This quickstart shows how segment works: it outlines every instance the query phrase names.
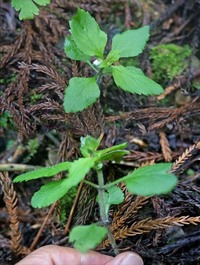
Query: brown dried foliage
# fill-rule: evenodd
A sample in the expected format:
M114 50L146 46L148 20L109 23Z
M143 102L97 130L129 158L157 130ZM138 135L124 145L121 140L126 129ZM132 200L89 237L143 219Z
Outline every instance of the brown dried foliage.
M121 240L130 236L135 236L141 234L148 233L153 230L164 229L171 226L178 225L176 226L191 225L198 225L200 222L200 216L193 217L187 216L181 216L179 217L167 217L154 219L150 218L147 218L137 222L134 222L131 226L125 225L121 227L114 231L114 236L116 240ZM101 246L103 248L107 247L110 244L108 240L105 240Z
M166 162L170 162L172 159L172 152L170 148L168 140L165 133L164 132L160 132L159 134L160 138L160 143L163 155Z
M192 224L193 225L198 225L200 222L200 216L194 217L185 216L181 216L179 217L168 217L155 219L147 218L138 222L133 223L130 227L126 226L119 230L114 234L116 240L120 240L129 236L134 236L140 234L148 233L153 230L162 229L164 229L171 226L176 225L180 226Z
M4 200L10 219L10 224L11 248L15 255L26 254L30 253L28 252L30 251L21 244L22 238L22 236L19 225L20 225L17 214L17 207L18 199L12 182L11 181L7 172L0 172L0 183L1 183L4 194Z
M200 151L199 144L200 146L200 142L198 141L193 145L186 149L180 157L173 163L172 167L171 172L176 173L180 173L184 171L188 166L189 163L190 165L191 159L192 157Z
M150 152L131 150L130 154L125 156L124 160L127 161L133 161L131 162L137 161L141 163L145 163L152 160L158 162L163 160L164 158L163 154L162 153L154 152ZM172 154L172 158L175 159L179 158L180 152L173 152Z
M180 120L183 119L187 120L188 119L193 116L198 117L200 116L200 102L196 101L191 104L191 103L178 108L165 108L153 107L135 110L128 112L122 113L121 115L115 116L111 116L107 118L107 121L114 121L122 119L123 120L130 120L143 121L143 122L148 124L148 129L149 131L154 130L158 130L171 123L175 123L179 124Z

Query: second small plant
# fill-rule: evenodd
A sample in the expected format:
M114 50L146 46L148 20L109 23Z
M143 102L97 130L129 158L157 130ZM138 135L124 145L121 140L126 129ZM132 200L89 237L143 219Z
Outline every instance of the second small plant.
M100 96L100 91L101 79L103 75L111 75L113 78L116 85L123 90L133 94L154 95L164 92L161 86L149 78L145 76L141 69L131 66L123 66L120 61L120 58L128 58L137 56L143 51L150 34L149 26L145 26L138 29L128 30L120 34L117 34L113 37L111 50L106 55L107 34L101 30L94 18L87 12L81 9L78 9L77 14L69 21L71 35L66 37L64 48L66 55L71 59L87 63L93 70L94 74L92 77L73 77L69 80L69 84L65 90L64 101L64 108L66 112L76 112L81 111L94 103Z
M74 227L70 232L69 241L73 243L75 248L82 252L86 252L91 249L95 248L107 235L112 246L116 254L119 252L113 235L110 230L110 221L108 215L110 206L122 203L124 199L124 195L122 191L118 186L119 183L123 182L130 193L146 196L165 194L171 191L178 181L173 174L168 173L171 164L167 163L163 163L142 167L135 170L126 176L115 180L113 182L105 183L104 170L104 163L111 161L120 161L125 154L130 153L125 150L127 144L125 143L101 150L98 150L100 143L100 139L96 139L90 136L81 138L81 144L80 151L83 157L80 158L71 162L63 162L54 166L43 168L22 174L14 179L14 182L18 182L27 181L44 177L52 177L60 172L66 172L65 177L60 180L50 182L42 186L40 190L35 193L31 202L32 206L40 208L48 206L63 197L72 187L77 186L81 181L97 190L97 202L99 206L100 214L100 222L88 225L78 226ZM85 176L92 171L96 171L96 181L92 182L85 179Z

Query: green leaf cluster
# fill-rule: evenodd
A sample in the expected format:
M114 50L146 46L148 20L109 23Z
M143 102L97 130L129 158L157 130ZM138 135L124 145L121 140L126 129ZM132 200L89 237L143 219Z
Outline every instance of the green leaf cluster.
M160 44L150 49L150 58L152 59L152 63L153 77L157 82L162 82L164 86L165 85L177 75L181 74L188 66L187 58L191 55L191 48L187 45L181 46L174 44Z
M96 139L90 136L81 137L81 145L80 150L83 156L83 157L73 161L74 162L63 162L56 165L44 168L40 168L36 170L22 174L15 178L13 182L19 182L37 179L43 177L52 177L60 172L67 172L64 179L52 181L44 185L33 195L31 203L33 207L45 207L60 199L68 193L70 189L77 186L91 170L102 171L102 166L105 161L120 160L124 155L128 153L125 149L126 147L126 143L121 144L101 150L98 150L100 143L100 139ZM93 187L98 189L98 192L102 192L102 188L104 195L103 203L105 206L105 212L107 217L111 205L120 204L124 199L124 195L121 189L116 185L121 182L124 182L130 193L136 194L144 196L149 196L161 194L165 194L171 191L177 182L176 176L167 172L170 170L171 164L167 163L162 163L143 167L142 167L135 170L131 173L110 183L103 184L103 187L94 183L87 181L84 182ZM85 252L97 246L105 237L108 229L97 224L92 224L87 226L81 226L73 228L70 234L70 240L78 250ZM97 202L101 205L100 201L100 196L97 197Z
M44 177L52 177L61 172L66 172L66 177L61 180L50 182L42 186L40 190L33 195L31 203L33 207L37 207L39 208L48 206L61 198L73 187L78 185L85 177L88 172L92 169L98 168L105 161L118 160L129 152L125 150L126 144L117 145L103 150L96 150L99 146L100 142L99 139L95 139L90 136L86 136L88 137L81 138L81 147L80 149L84 157L78 159L71 162L63 162L53 166L38 169L33 171L27 172L18 176L14 180L14 182L28 181Z
M73 60L82 61L87 63L94 69L95 73L94 77L87 78L79 77L75 77L71 78L65 91L64 100L64 108L66 112L76 112L81 111L94 103L100 96L100 91L98 81L100 76L109 74L113 75L114 81L119 88L132 93L147 95L156 95L162 93L163 91L162 87L144 75L144 73L138 68L131 66L127 67L119 64L119 59L138 56L143 50L149 37L149 26L145 26L141 28L127 31L120 34L117 34L113 37L111 50L106 56L105 49L107 42L107 34L101 30L98 24L92 16L87 12L81 9L78 9L77 13L69 22L71 35L66 37L64 48L66 55Z
M33 19L34 17L34 15L38 15L39 13L39 9L37 5L41 6L45 6L50 3L50 0L12 0L11 2L12 6L17 10L15 11L20 11L19 15L19 19L21 20L28 19Z

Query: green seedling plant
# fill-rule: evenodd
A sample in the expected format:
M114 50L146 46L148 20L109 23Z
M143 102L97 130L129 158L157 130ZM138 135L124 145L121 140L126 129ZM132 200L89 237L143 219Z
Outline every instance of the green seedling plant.
M77 14L73 16L69 23L70 27L70 35L66 37L64 48L66 55L73 60L81 61L87 63L94 71L94 76L86 78L84 77L74 77L69 80L69 84L65 90L64 101L64 108L66 112L76 112L81 111L94 103L100 96L100 91L99 86L103 75L112 75L116 85L123 90L133 94L154 95L164 92L161 86L152 80L145 76L141 69L131 66L123 66L120 62L120 58L128 58L138 56L143 50L149 38L149 26L145 26L138 29L128 30L120 34L117 34L113 37L111 50L106 55L106 46L108 37L106 33L102 31L94 18L87 12L81 9L78 9Z
M107 235L110 242L116 254L118 254L118 251L114 237L110 230L109 225L110 222L108 214L111 205L117 205L123 202L124 198L124 194L117 184L123 182L130 193L145 196L150 196L169 193L174 188L177 182L176 176L168 172L172 164L168 163L161 163L148 166L140 167L124 177L117 179L111 182L105 183L105 178L103 172L105 163L112 161L119 162L123 157L125 155L129 153L126 149L126 143L103 149L99 149L100 145L100 138L96 139L90 136L85 137L81 137L81 143L80 150L82 157L71 162L63 162L49 167L37 169L20 175L15 178L13 182L19 182L33 180L35 179L52 177L61 172L63 172L65 177L63 179L51 181L41 187L33 196L31 202L32 206L37 208L46 207L60 199L67 194L72 187L76 187L81 181L97 190L97 202L99 206L100 214L100 222L81 226L77 226L72 229L69 236L69 242L73 243L75 248L82 252L86 252L100 244ZM96 176L96 180L92 182L85 179L86 175L91 172L95 172Z
M11 3L13 7L14 7L16 11L20 11L19 14L19 19L22 20L29 19L33 19L35 15L37 15L39 14L39 10L38 6L45 6L50 3L50 0L11 0Z

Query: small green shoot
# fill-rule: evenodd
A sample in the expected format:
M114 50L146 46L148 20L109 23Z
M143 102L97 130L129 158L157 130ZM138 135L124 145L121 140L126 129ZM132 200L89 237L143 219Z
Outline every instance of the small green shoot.
M100 96L100 92L99 85L102 75L112 75L117 86L123 90L127 91L133 94L153 95L157 95L163 92L162 86L145 76L141 69L132 66L126 67L120 64L119 59L138 56L143 50L149 37L149 26L145 26L141 28L126 31L121 34L116 34L113 38L111 51L106 55L105 49L107 42L107 34L101 30L94 18L87 12L81 9L78 9L77 13L69 22L71 35L66 37L64 48L66 55L73 60L87 62L94 71L94 76L89 78L79 77L80 78L74 77L70 79L69 84L65 91L64 100L64 108L66 112L76 112L81 111L93 104Z
M128 175L109 183L104 183L103 168L104 162L113 161L120 161L124 155L130 153L125 150L126 146L126 143L107 148L102 150L98 150L100 143L100 139L96 139L90 136L85 137L81 137L81 145L80 150L83 157L73 161L74 162L63 162L51 167L42 168L29 172L20 175L14 179L14 182L18 182L27 181L44 177L52 177L60 172L66 172L64 179L52 181L40 187L42 188L33 195L31 203L33 207L37 207L39 208L48 206L65 196L72 187L75 187L82 181L94 188L98 191L97 201L99 205L101 222L100 224L92 224L88 226L79 226L72 229L69 239L80 252L85 252L96 247L105 237L107 235L113 247L117 253L116 243L109 227L109 209L111 205L116 205L122 203L124 199L124 195L122 191L117 185L119 183L124 182L130 193L146 196L150 196L169 193L175 186L177 182L176 176L168 172L170 168L171 164L167 163L166 164L162 163L143 167L136 169ZM96 171L96 176L97 180L94 183L86 180L85 177L91 170Z
M34 15L38 15L39 13L39 9L37 5L41 6L45 6L50 3L50 0L11 0L11 2L12 6L17 10L15 11L20 11L19 15L19 19L21 20L28 19L33 19L34 17Z

